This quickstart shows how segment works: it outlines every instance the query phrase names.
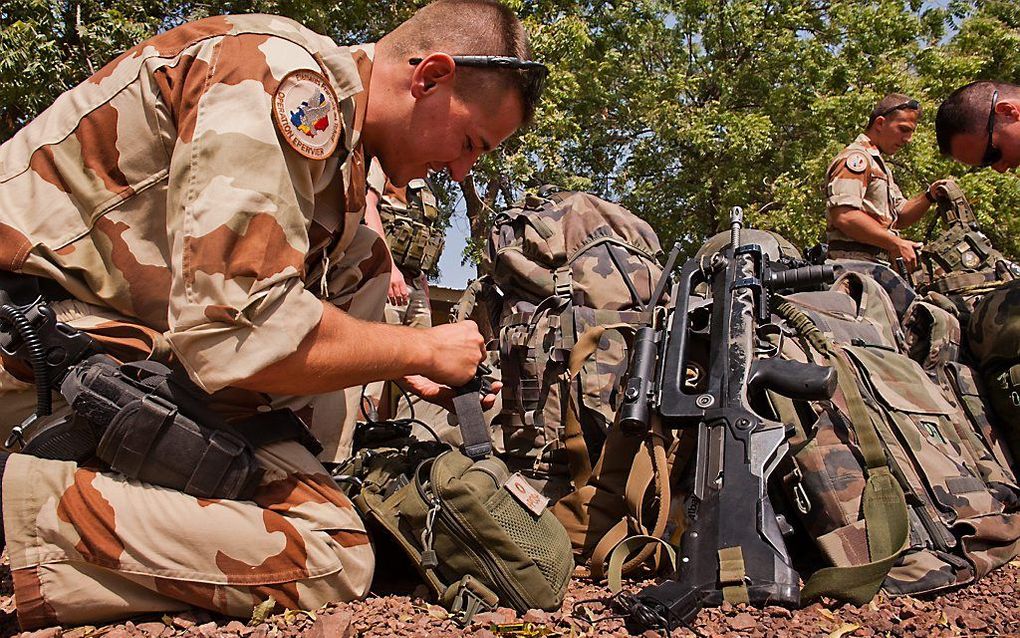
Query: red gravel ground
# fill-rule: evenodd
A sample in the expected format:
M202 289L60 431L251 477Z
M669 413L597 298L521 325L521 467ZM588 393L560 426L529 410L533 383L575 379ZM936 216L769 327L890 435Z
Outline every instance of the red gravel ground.
M477 616L472 626L462 629L455 625L441 608L415 598L397 595L373 596L363 602L330 605L314 613L294 612L271 616L256 625L199 612L172 616L138 618L130 622L99 627L55 628L18 635L9 573L5 566L0 573L0 629L2 635L23 638L159 638L288 638L296 635L317 638L472 636L483 638L560 636L567 638L628 635L620 619L598 620L612 613L604 604L579 602L607 597L607 589L576 579L570 586L563 610L553 613L531 611L520 617L508 608ZM795 612L777 607L758 610L740 605L702 611L693 626L697 634L687 629L675 631L672 636L736 636L779 638L839 638L881 636L936 638L954 636L1020 636L1020 561L1016 561L968 588L933 599L880 597L863 607L820 602ZM660 634L645 632L647 638Z

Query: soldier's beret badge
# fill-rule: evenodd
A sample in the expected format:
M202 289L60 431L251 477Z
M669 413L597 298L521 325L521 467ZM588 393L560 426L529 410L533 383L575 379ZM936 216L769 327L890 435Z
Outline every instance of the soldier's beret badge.
M855 173L861 173L868 167L868 160L864 153L857 151L849 154L846 159L846 167L851 171Z
M276 90L273 100L273 117L280 134L293 149L305 157L315 160L326 159L335 151L343 128L336 96L325 77L319 73L308 70L297 70L286 75Z

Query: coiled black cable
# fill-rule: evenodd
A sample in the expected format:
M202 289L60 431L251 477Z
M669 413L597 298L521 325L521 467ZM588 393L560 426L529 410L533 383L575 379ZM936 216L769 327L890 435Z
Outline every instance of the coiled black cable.
M52 399L50 389L50 382L43 344L32 325L25 316L15 305L5 304L0 307L0 320L6 321L15 329L25 345L28 354L34 377L37 395L36 416L46 416L52 414Z

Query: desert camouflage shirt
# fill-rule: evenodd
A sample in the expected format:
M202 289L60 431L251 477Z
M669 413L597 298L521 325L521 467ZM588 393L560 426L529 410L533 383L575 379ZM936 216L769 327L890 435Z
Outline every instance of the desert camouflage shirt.
M846 206L863 211L873 217L887 228L891 228L906 201L894 180L891 168L882 157L880 151L866 135L861 134L848 146L839 153L829 166L827 172L826 204L828 221L827 240L854 241L832 226L833 209Z
M103 306L165 333L173 352L199 384L210 391L223 388L290 354L322 317L316 270L350 243L363 213L365 178L359 139L371 67L371 47L346 49L288 19L264 15L211 17L170 30L132 48L57 101L0 148L0 268L53 278L79 300Z

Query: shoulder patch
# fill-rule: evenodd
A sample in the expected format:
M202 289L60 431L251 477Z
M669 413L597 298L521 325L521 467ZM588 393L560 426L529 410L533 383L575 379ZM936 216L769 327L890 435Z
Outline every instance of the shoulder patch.
M868 166L869 162L864 152L858 151L854 151L847 155L845 162L846 167L851 171L855 173L863 173Z
M343 127L337 98L335 93L324 76L317 72L309 70L296 70L286 75L279 85L273 98L273 118L281 135L294 150L309 159L320 160L328 158L336 149Z

